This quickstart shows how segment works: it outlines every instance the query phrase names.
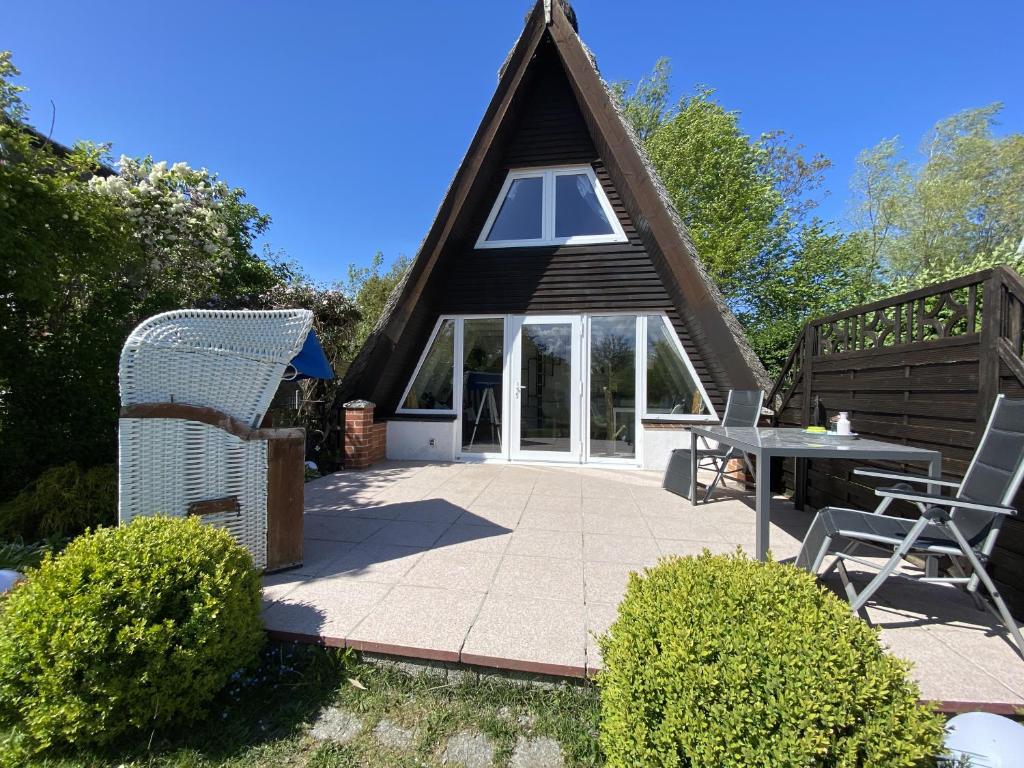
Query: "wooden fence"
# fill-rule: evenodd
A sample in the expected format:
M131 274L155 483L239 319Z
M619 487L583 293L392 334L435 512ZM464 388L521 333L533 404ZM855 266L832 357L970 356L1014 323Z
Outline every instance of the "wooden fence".
M1024 398L1024 282L1015 271L998 267L814 320L806 326L769 396L778 426L808 426L822 409L830 416L848 410L855 431L864 436L941 450L945 474L959 478L965 472L997 393ZM799 505L822 506L830 504L872 509L878 500L864 478L854 478L852 461L788 462L783 477ZM990 568L1018 615L1024 615L1024 516L1004 528ZM1016 501L1024 515L1024 496Z

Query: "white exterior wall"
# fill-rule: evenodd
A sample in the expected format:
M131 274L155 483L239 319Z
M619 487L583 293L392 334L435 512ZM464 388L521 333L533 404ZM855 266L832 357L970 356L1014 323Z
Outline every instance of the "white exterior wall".
M457 421L413 421L404 419L387 421L386 457L395 460L456 461L457 437ZM673 449L690 447L690 433L687 429L664 428L652 428L644 426L641 431L642 446L637 446L641 449L642 468L648 470L663 471L667 465L670 453Z
M651 428L643 425L642 429L643 451L643 469L662 471L666 468L671 450L689 447L691 434L687 429Z
M390 420L387 424L386 458L395 460L453 461L455 457L455 429L456 421L424 421Z

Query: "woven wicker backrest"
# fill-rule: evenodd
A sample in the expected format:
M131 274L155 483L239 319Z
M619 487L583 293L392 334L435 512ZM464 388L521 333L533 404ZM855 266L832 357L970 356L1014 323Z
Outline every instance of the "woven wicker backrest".
M119 375L122 405L174 402L213 408L255 427L259 425L279 385L286 366L301 348L312 325L312 312L300 309L258 311L180 310L157 315L143 322L128 337L121 354Z

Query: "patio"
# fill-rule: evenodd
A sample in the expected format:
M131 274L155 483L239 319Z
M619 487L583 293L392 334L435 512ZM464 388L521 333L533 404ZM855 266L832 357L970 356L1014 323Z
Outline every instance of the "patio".
M696 554L706 548L715 552L752 551L754 539L753 499L731 484L710 504L696 507L660 488L660 474L650 472L518 465L387 462L367 471L338 473L306 484L305 566L264 578L265 623L273 635L400 656L580 678L601 668L595 639L613 620L630 572L654 564L661 556ZM978 611L967 597L950 587L895 581L885 586L868 613L893 652L911 661L924 698L939 702L946 711L981 708L1009 713L1024 705L1024 664L988 612ZM770 543L776 560L794 558L812 514L794 510L786 499L774 499Z

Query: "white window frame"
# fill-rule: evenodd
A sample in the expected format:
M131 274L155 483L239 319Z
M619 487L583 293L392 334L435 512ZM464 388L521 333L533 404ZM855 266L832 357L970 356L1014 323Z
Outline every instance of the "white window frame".
M423 415L457 415L459 401L455 398L461 396L461 385L455 377L455 370L453 365L452 396L453 409L441 409L405 408L404 404L437 337L442 326L445 321L452 321L454 325L453 352L454 358L453 363L457 363L462 352L461 321L458 317L450 315L442 315L438 319L417 363L415 370L409 380L400 400L401 405L396 409L396 414Z
M487 218L476 243L475 248L480 249L558 245L578 245L623 242L628 240L620 222L591 166L586 164L510 170ZM587 176L604 213L612 229L612 233L600 235L579 235L559 238L555 237L556 209L555 181L558 176L583 174ZM513 181L526 178L542 178L542 225L540 238L491 241L487 239Z
M509 424L511 365L510 315L502 314L471 314L457 316L457 331L459 335L459 356L455 361L454 380L457 384L458 390L456 429L455 456L457 461L471 462L496 460L505 462L509 460L510 430ZM502 372L502 399L499 405L501 409L500 440L502 450L498 452L476 451L463 451L463 421L466 416L463 405L464 367L464 326L466 321L487 319L501 320L503 325Z
M693 366L675 330L664 313L649 313L638 314L639 336L643 343L637 347L640 351L638 358L640 377L643 420L658 421L693 422L715 422L719 420L717 412ZM669 337L675 346L696 386L704 404L709 411L705 414L671 414L649 413L647 399L647 375L648 317L660 316Z

